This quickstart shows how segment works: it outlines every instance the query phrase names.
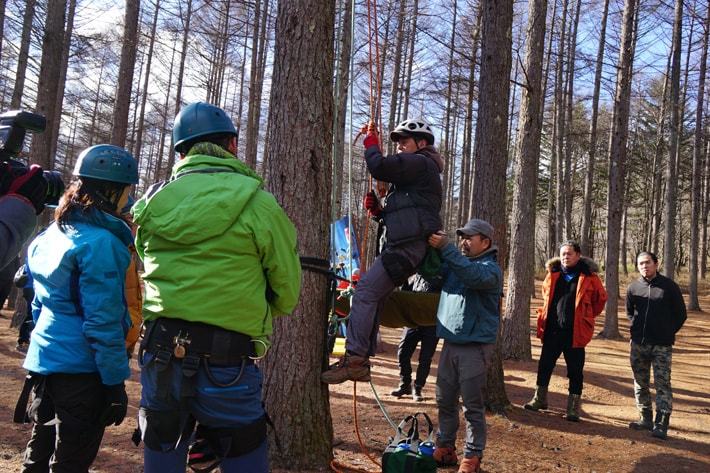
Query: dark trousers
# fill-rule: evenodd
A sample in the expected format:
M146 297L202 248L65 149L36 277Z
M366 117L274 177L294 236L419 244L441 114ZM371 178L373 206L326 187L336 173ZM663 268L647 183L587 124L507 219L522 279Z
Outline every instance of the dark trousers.
M34 290L31 288L23 288L23 297L26 302L26 312L20 324L19 328L18 343L24 342L29 343L31 333L34 328L34 321L32 315L32 301L34 297Z
M585 348L572 348L571 337L569 334L559 333L545 333L543 341L541 356L538 364L537 383L538 386L548 386L553 371L560 355L563 353L567 368L567 376L569 380L569 393L581 395L583 386L583 370L585 359Z
M411 360L413 354L417 346L421 341L421 347L415 381L415 386L420 388L424 386L429 373L433 355L434 355L439 340L436 335L436 326L426 327L404 328L398 350L398 359L400 370L400 378L403 385L411 385L411 377L412 373Z
M96 372L89 374L53 374L41 378L33 389L33 399L29 413L34 425L24 456L22 472L27 473L31 472L78 473L88 472L98 452L104 431L104 426L99 421L105 402L103 387L99 376Z

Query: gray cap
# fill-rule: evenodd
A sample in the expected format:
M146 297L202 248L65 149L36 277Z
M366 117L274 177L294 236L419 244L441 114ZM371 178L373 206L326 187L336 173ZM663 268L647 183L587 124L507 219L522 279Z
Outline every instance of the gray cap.
M472 219L466 223L465 226L456 230L457 235L462 236L462 235L471 236L478 234L482 235L492 240L493 238L494 229L487 221L480 219Z

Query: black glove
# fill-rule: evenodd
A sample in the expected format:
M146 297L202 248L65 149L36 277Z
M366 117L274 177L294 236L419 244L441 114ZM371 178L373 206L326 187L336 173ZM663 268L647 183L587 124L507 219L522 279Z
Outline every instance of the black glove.
M128 398L125 389L124 382L116 385L104 385L105 403L104 410L100 418L100 422L106 426L114 425L117 426L121 424L127 414Z
M24 197L30 201L38 215L44 210L44 203L47 196L47 188L48 184L43 175L43 170L39 165L33 164L26 173L15 177L9 187L8 194L16 194Z

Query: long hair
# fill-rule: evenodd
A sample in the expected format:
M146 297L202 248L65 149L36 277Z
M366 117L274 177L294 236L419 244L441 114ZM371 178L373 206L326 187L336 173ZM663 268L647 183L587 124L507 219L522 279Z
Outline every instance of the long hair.
M65 231L73 212L78 211L85 214L94 209L101 210L112 215L120 218L117 207L120 198L127 184L82 177L76 180L67 188L54 214L55 219L61 231Z

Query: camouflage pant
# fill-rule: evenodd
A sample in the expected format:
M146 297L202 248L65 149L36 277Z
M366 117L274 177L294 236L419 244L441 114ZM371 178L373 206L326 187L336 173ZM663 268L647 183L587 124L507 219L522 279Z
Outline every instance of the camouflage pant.
M672 357L672 346L639 344L632 341L630 351L630 362L633 373L635 398L638 409L652 409L650 390L650 373L652 365L654 376L654 383L656 391L656 410L670 413L672 409L671 373Z

